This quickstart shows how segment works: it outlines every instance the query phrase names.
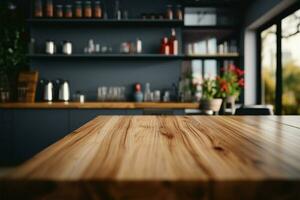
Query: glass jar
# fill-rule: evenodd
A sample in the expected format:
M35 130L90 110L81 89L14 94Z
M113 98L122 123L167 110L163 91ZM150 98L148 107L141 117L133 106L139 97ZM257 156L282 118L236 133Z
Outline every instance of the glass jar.
M166 14L166 19L171 20L173 20L173 14L172 5L168 5L167 7Z
M94 17L97 18L102 18L102 8L100 2L101 1L97 1L95 2L94 13Z
M0 70L0 102L8 102L10 97L9 86L9 81L7 76L4 72Z
M65 8L65 18L72 18L73 17L72 6L73 5L66 5Z
M75 13L75 17L80 18L82 17L82 2L81 1L77 1L76 4Z
M62 18L63 16L63 6L61 5L56 5L56 17L58 18Z
M183 15L181 5L177 5L176 14L176 19L181 20L183 20Z
M84 17L89 18L93 17L92 16L92 12L91 1L87 1L85 2L84 11Z
M27 84L22 84L18 86L17 91L17 98L19 102L26 102L27 95L28 89L26 85Z
M53 17L53 4L52 0L47 0L46 3L46 16L49 17Z
M35 5L34 16L37 17L43 17L42 1L43 0L35 0Z

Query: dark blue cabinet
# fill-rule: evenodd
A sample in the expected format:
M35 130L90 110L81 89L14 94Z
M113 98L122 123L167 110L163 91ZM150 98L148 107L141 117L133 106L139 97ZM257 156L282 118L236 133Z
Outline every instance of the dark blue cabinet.
M12 163L13 147L13 138L12 127L13 123L12 112L10 112L6 110L0 110L0 165L8 165Z
M59 110L45 109L40 110L30 109L17 109L13 110L9 109L0 109L0 165L6 165L12 163L17 163L17 164L30 158L50 145L56 142L63 137L82 126L86 123L98 116L103 115L180 115L184 114L184 110L159 110L127 109L112 109L108 110L104 109L63 109Z
M60 139L69 133L69 115L67 110L15 110L14 113L14 152L14 158L16 162L24 161Z

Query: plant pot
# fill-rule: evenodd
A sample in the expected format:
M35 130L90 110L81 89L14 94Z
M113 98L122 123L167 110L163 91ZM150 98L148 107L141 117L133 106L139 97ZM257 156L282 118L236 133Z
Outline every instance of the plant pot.
M223 99L219 98L215 98L217 99L206 100L202 99L200 102L200 109L204 111L212 111L216 113L218 113L220 110L222 103Z
M230 105L229 110L230 108L230 112L233 116L235 113L235 103L237 96L233 95L231 96L226 97L226 101L225 106L226 104L225 108L227 109L227 105L229 104Z

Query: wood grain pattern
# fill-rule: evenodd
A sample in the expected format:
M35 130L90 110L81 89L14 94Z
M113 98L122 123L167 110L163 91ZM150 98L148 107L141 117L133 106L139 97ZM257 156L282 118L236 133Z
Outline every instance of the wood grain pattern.
M217 116L213 117L201 116L100 116L85 125L43 151L17 169L0 181L0 193L3 199L19 198L26 199L157 199L192 199L300 199L300 128L284 123L280 123L272 118L256 116L235 116L227 117ZM286 121L298 121L299 117L281 118Z
M34 103L0 103L0 108L7 109L198 109L200 104L196 103L181 103L173 102L167 103L145 102L140 103L130 102L85 102L87 103L72 102L68 103L58 102L49 103L45 102L38 102Z

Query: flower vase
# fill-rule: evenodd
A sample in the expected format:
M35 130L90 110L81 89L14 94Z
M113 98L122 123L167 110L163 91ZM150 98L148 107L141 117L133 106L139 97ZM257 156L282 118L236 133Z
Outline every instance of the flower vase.
M210 111L211 111L217 115L218 115L222 104L223 99L219 98L215 98L217 99L209 99L211 100L202 99L200 102L200 109L205 112Z
M226 97L226 105L226 109L230 109L230 114L234 115L235 113L236 105L235 107L235 102L237 97L233 95L231 96ZM228 104L229 106L228 108L227 106Z

